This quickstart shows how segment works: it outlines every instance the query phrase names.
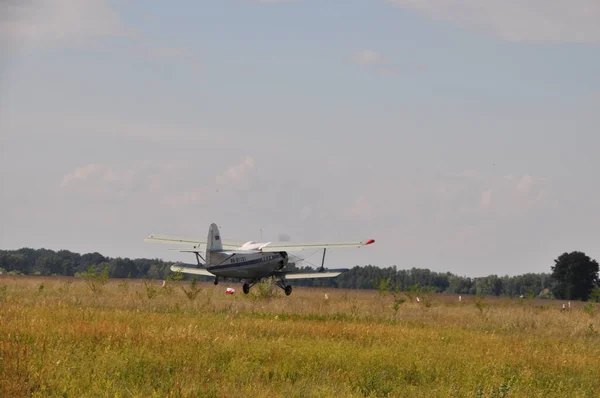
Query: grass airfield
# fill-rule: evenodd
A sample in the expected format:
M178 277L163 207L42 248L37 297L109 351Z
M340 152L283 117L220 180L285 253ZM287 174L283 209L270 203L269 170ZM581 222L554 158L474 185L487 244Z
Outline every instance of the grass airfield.
M600 397L600 306L577 302L563 312L562 301L496 298L485 298L431 295L394 306L393 295L370 291L294 287L293 295L286 297L281 290L256 285L246 297L241 291L241 284L223 282L217 286L170 281L161 289L162 281L111 280L95 292L80 278L0 276L0 397L181 397L278 396L399 397ZM225 295L226 286L236 288L235 295Z

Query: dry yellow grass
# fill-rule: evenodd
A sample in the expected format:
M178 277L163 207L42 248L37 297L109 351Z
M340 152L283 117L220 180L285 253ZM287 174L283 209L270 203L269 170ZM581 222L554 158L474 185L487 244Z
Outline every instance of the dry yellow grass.
M344 396L497 397L506 396L549 397L600 397L600 316L578 302L568 311L560 311L561 301L486 299L478 304L475 297L464 297L459 304L457 297L429 296L428 305L406 302L394 311L392 298L373 291L297 288L289 298L278 292L273 299L242 295L239 288L233 296L224 294L226 286L242 287L236 284L204 285L193 301L187 297L182 288L190 289L190 282L170 282L164 290L159 282L111 280L99 293L93 293L82 280L66 278L2 277L0 281L0 397L40 396L173 397L186 396Z

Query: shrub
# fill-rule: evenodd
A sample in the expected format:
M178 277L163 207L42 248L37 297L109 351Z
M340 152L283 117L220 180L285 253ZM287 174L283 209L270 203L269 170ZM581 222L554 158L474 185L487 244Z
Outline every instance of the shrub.
M197 284L197 279L193 278L190 284L190 288L189 290L184 287L182 287L182 289L187 297L191 300L194 300L197 296L202 290Z
M148 298L148 299L152 299L160 295L161 291L155 287L152 283L152 279L145 279L144 282L143 281L146 290L146 294Z
M109 267L107 263L101 271L95 270L92 264L85 273L79 274L84 280L89 289L94 293L101 293L103 286L108 282Z
M255 285L254 289L253 289L251 297L258 300L262 299L267 300L277 297L277 291L278 287L273 284L271 279L265 279Z
M600 303L600 287L597 287L592 290L590 294L589 301L594 302Z
M589 316L593 316L595 312L596 308L596 307L594 304L590 303L586 303L583 309Z

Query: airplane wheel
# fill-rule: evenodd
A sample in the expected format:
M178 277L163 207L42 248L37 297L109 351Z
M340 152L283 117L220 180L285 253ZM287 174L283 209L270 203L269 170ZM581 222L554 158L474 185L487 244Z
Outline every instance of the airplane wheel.
M219 281L218 278L216 278L213 283L215 284L213 285L218 285Z
M249 285L248 283L244 283L243 286L243 290L244 294L248 294L250 289Z
M286 287L285 285L285 290L284 290L286 295L289 296L292 292L292 287L291 285L287 285Z

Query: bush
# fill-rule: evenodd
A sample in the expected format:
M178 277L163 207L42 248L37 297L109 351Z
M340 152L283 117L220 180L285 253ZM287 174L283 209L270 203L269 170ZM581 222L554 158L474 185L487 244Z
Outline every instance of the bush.
M600 303L600 287L597 287L592 290L590 294L589 301Z
M107 263L101 272L94 269L95 268L92 264L86 272L77 275L84 279L89 289L94 293L101 293L103 286L108 282L109 267Z
M593 316L595 312L596 308L596 307L594 304L590 303L586 303L583 309L588 315Z
M197 279L193 278L190 284L190 288L189 290L184 287L182 287L182 289L186 295L190 300L194 300L197 296L202 290L197 284Z
M252 292L253 293L251 297L255 299L263 299L268 300L277 297L277 291L279 288L273 284L272 280L266 279L256 284Z
M541 299L553 299L555 298L553 294L550 289L546 288L542 290L537 297Z

